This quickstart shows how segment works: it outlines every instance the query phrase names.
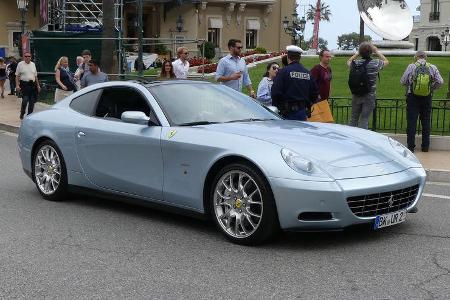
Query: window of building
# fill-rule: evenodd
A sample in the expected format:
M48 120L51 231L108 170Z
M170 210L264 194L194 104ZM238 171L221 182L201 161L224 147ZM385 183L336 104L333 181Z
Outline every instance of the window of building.
M219 47L220 28L208 28L208 41L212 43L216 48Z
M246 33L246 49L253 49L257 47L257 30L247 30Z
M419 38L415 38L415 51L418 51Z
M431 1L432 9L431 7L431 12L439 12L439 0L433 0Z

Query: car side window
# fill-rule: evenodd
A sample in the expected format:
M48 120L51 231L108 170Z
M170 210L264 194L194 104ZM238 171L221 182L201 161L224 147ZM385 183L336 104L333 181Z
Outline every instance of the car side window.
M144 112L148 117L150 114L150 108L147 102L142 94L135 89L127 87L112 87L108 88L105 88L98 102L95 112L95 116L101 118L109 119L111 120L120 121L122 113L126 111L139 111Z
M96 105L97 101L98 98L102 91L102 90L98 89L87 93L73 99L70 104L70 107L74 110L78 112L86 115L91 116L94 114L94 109Z

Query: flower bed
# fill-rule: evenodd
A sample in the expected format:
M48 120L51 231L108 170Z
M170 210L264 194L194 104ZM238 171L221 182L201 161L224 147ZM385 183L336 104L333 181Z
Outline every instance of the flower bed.
M189 58L188 60L190 67L194 67L203 65L205 61L205 65L208 64L212 63L211 62L210 60L202 57L191 57L193 58Z
M286 53L284 52L286 51L273 52L269 54L257 54L256 51L246 51L248 52L244 52L245 56L240 57L244 58L247 65L251 63L252 63L264 60L271 58L280 56ZM215 64L209 64L202 66L201 64L197 69L197 73L212 73L216 72L218 63L213 63Z

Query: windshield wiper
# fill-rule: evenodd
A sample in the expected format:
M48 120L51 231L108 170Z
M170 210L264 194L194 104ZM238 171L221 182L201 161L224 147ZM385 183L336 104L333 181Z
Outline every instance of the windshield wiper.
M220 122L201 121L196 121L194 122L189 122L180 124L177 126L188 126L203 125L216 124Z
M249 119L244 119L228 121L227 123L240 122L248 122L259 121L263 121L276 120L278 119L268 118L264 119L254 118L247 118Z

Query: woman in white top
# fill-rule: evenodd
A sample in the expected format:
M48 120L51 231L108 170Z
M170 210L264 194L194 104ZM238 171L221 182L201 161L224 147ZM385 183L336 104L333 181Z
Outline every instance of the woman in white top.
M261 103L265 105L272 105L271 90L273 84L273 80L277 74L279 69L279 65L275 62L274 62L267 64L266 72L264 75L263 79L260 81L257 92L257 100Z

